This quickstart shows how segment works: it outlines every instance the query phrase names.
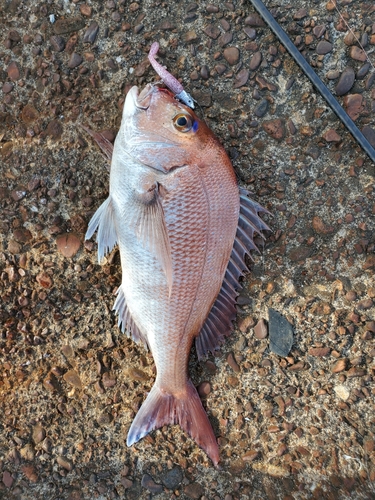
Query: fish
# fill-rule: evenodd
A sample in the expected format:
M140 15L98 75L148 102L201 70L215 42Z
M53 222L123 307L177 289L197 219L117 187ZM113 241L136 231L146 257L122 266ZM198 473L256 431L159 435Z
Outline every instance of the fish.
M188 373L189 354L194 340L199 360L215 352L232 331L241 276L248 270L244 258L257 248L253 237L270 229L261 217L267 210L251 199L245 189L239 188L232 164L224 148L206 124L192 109L176 99L173 93L159 85L147 84L141 92L135 85L128 93L124 104L121 124L112 150L103 136L92 134L111 161L108 197L97 210L89 223L85 239L90 239L97 230L98 262L118 244L123 277L112 309L118 314L118 326L135 341L151 351L156 367L155 382L128 430L127 445L131 446L152 431L166 425L178 424L206 453L215 466L219 461L219 448L211 423Z

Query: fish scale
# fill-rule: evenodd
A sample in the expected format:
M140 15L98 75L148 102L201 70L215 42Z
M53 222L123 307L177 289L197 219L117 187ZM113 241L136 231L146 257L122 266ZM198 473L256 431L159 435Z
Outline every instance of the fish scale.
M129 429L127 443L130 447L151 431L168 424L179 424L205 451L216 465L219 460L218 444L209 420L196 391L188 376L188 360L192 343L195 339L199 358L215 351L232 329L239 278L247 268L243 258L254 248L253 235L269 228L258 215L265 210L247 197L247 191L239 192L233 167L225 151L213 134L192 110L175 100L170 92L148 84L140 94L135 86L129 92L125 102L121 126L113 149L109 196L90 220L86 238L90 238L98 228L98 256L99 260L118 243L120 252L123 279L114 305L122 329L130 332L134 340L146 344L154 357L157 372L155 382Z

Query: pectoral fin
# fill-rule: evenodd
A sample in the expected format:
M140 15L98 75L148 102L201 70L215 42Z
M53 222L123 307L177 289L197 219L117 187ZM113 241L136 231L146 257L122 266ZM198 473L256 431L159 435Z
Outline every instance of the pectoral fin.
M99 207L93 216L89 224L85 237L86 240L90 239L96 230L98 229L97 239L98 247L98 259L99 263L108 252L110 252L117 243L117 238L113 216L113 210L111 198L109 196L106 201Z
M171 293L173 278L172 260L170 242L167 228L165 218L160 191L160 187L158 183L153 183L148 189L141 193L137 193L137 199L139 206L138 216L132 222L136 236L143 246L153 254L160 264L166 276L170 295Z

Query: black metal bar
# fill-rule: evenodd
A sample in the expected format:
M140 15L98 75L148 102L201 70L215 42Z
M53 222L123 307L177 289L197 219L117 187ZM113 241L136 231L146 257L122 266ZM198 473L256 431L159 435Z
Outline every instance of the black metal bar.
M371 159L375 164L375 150L363 134L355 124L329 90L324 84L315 72L307 62L285 32L273 17L261 0L249 0L280 41L303 71L331 108Z

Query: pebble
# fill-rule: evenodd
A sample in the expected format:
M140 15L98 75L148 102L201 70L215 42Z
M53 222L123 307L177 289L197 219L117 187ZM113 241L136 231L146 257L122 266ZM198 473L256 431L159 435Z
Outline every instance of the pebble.
M178 487L181 483L183 479L183 475L182 471L180 467L174 467L161 476L161 480L164 486L170 490L174 490L178 488Z
M219 46L223 48L224 47L230 43L232 41L233 37L232 33L228 32L227 32L223 34L218 38L218 42Z
M226 60L230 65L234 65L238 63L240 56L239 49L235 47L228 47L224 49L223 55Z
M78 53L74 52L73 52L69 60L68 65L69 68L73 69L79 66L83 61L83 59Z
M342 385L338 385L334 387L334 390L337 396L344 401L345 401L349 398L350 394L350 392L348 388L346 386Z
M262 126L266 133L273 138L278 141L281 141L285 136L285 125L283 120L279 118L278 119L268 120L263 122Z
M310 348L308 351L308 354L315 357L323 357L329 355L331 351L331 348L329 347L318 347L314 348Z
M66 233L59 235L56 239L57 249L63 256L67 258L71 258L76 255L79 250L81 245L81 241L75 234L71 233Z
M265 23L262 18L258 14L254 13L255 14L250 14L245 20L245 24L251 26L260 27L264 27L266 26Z
M341 138L337 132L333 129L329 129L323 134L322 138L328 142L341 142L342 139Z
M363 79L367 74L370 69L371 65L368 62L364 64L358 70L356 75L357 79Z
M255 460L259 456L259 452L256 450L249 450L242 456L242 460L246 462L251 462Z
M339 96L341 96L348 92L352 87L354 83L355 79L355 73L353 68L349 66L343 71L343 72L335 88L336 94Z
M254 336L259 339L263 339L267 337L268 333L267 325L266 325L264 320L262 319L260 319L256 325L254 327Z
M26 104L28 105L24 106L21 114L21 118L24 123L29 124L30 124L36 121L39 117L39 112L30 104Z
M203 398L207 396L211 391L211 384L207 381L203 381L198 385L197 390L199 394L200 397Z
M280 356L285 357L288 355L293 344L293 327L285 317L277 311L269 307L269 326L270 348L271 351Z
M369 126L368 127L367 125L363 127L362 132L363 134L366 138L373 148L375 148L375 130Z
M82 389L82 383L79 375L76 370L73 369L68 371L64 374L63 379L69 384L74 387L78 389Z
M234 88L239 88L243 86L247 83L249 76L249 71L246 69L244 68L240 70L236 75L234 83Z
M83 37L83 43L88 43L92 44L96 41L97 35L99 31L99 26L97 22L93 21L87 29Z
M70 471L72 470L73 466L72 462L68 459L64 457L60 456L58 456L56 460L59 465L65 469L65 470Z
M55 35L50 37L50 42L53 50L54 50L57 52L61 52L64 50L65 46L65 42L64 38L58 35Z
M196 500L200 499L204 492L202 485L196 482L194 482L189 484L184 488L184 492L187 497Z
M61 136L63 132L63 127L60 121L56 120L53 120L48 123L46 130L46 134L54 140L58 140Z
M163 490L163 486L159 484L157 484L149 474L144 474L142 478L141 484L143 488L145 488L149 491L154 494L158 494L162 492Z
M262 54L260 51L256 51L258 52L255 52L251 59L249 63L249 66L250 70L254 71L258 68L262 61Z
M336 79L340 76L340 72L337 70L329 70L326 74L326 78L330 80L332 80Z
M20 79L20 70L18 65L15 61L11 61L7 68L7 72L8 76L11 80L16 81Z
M103 411L98 417L97 419L97 423L101 426L105 426L110 424L113 420L113 416L109 413L107 411Z
M318 38L322 37L324 34L326 30L326 26L324 25L318 25L313 28L313 34Z
M267 112L269 107L269 103L267 99L262 99L257 105L254 110L254 114L258 117L263 117Z
M53 31L58 35L69 33L74 31L78 31L84 27L85 23L84 19L80 17L65 17L67 18L58 19L53 25Z
M359 116L360 116L363 111L364 106L363 105L363 96L360 94L349 94L344 97L343 103L347 113L354 122Z
M213 39L217 39L220 36L221 32L219 28L214 24L209 24L203 30L206 35Z
M235 373L239 373L240 372L240 368L235 358L234 357L233 353L229 353L227 356L227 362L232 369Z
M294 14L293 19L298 20L300 20L307 16L307 10L305 8L301 8Z
M23 228L19 228L19 229L14 230L13 234L15 241L17 241L19 243L23 243L23 244L28 242L32 239L32 235L30 231L27 229Z
M367 60L367 56L365 51L356 46L352 46L350 50L350 57L355 60L359 61L364 62Z
M2 475L2 481L6 488L11 488L13 484L14 480L14 479L10 472L6 470L5 470Z
M45 429L41 426L43 425L37 424L33 429L32 434L32 438L35 444L39 444L40 443L45 439L46 435Z
M6 94L10 93L13 89L14 88L14 84L10 82L7 82L3 84L2 89L3 93Z
M33 465L23 465L21 469L23 473L28 480L33 483L35 483L39 480L36 467Z
M325 55L328 53L332 51L333 46L330 42L323 40L317 44L316 51L318 55Z
M46 289L51 288L53 284L53 280L52 279L47 273L43 272L41 273L40 273L36 276L36 280L39 284L41 286Z

